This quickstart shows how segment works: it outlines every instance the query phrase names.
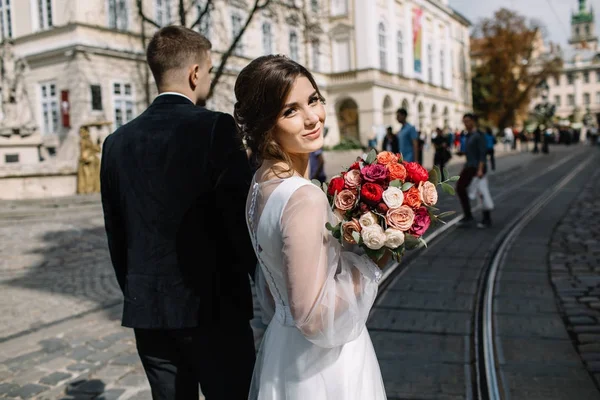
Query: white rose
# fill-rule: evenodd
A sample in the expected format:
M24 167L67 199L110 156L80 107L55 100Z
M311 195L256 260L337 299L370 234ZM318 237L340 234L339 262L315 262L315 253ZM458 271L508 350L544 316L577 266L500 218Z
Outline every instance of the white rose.
M391 228L389 228L385 230L386 237L385 246L392 249L396 249L403 244L405 240L405 236L403 232L399 230Z
M399 207L403 204L404 200L404 195L401 189L397 187L389 186L383 193L383 202L387 205L389 209L394 209Z
M378 219L376 215L369 211L361 216L359 219L359 222L362 228L364 228L375 225L378 225Z
M380 225L375 224L364 228L361 232L361 236L364 243L368 248L373 250L377 250L381 249L384 245L386 241L386 236L383 229Z

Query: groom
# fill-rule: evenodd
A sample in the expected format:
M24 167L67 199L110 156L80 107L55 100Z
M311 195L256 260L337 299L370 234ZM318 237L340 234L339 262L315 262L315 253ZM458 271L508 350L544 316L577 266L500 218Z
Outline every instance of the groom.
M203 103L209 93L211 64L210 42L198 33L180 26L170 26L157 31L148 46L147 59L160 93L147 110L134 120L116 130L104 143L101 170L101 191L109 250L118 282L124 294L123 325L134 329L138 352L151 386L153 399L175 400L194 400L199 398L198 383L207 400L236 400L247 399L255 358L253 335L249 323L253 313L249 274L253 274L256 260L245 222L245 203L251 179L251 171L231 115L210 111L195 104Z

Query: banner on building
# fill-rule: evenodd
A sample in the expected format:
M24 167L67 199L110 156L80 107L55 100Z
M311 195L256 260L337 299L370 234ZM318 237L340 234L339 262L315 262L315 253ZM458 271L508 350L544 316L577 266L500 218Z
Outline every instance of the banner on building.
M422 73L422 24L423 10L419 8L413 8L413 19L412 23L413 35L414 69L416 73Z

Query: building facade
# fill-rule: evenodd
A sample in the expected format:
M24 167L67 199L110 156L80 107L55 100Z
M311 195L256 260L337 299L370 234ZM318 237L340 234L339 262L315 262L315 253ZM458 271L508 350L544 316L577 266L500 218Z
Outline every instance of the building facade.
M560 75L555 78L551 78L546 82L548 87L547 100L556 106L556 116L563 121L568 120L577 124L581 123L584 119L589 123L596 121L600 118L600 52L598 48L598 39L596 35L595 20L593 9L587 7L586 0L578 0L578 8L571 16L571 35L569 39L570 47L563 52L552 45L548 51L562 53L564 64ZM532 102L532 107L542 101L540 96Z
M209 107L231 113L234 107L233 86L237 72L252 59L263 54L285 54L305 65L313 72L327 100L328 118L326 143L331 146L345 137L357 139L364 144L375 134L381 135L387 125L396 128L395 109L403 107L409 111L409 121L426 132L438 127L458 128L463 113L471 109L468 21L450 8L445 0L289 0L257 12L230 59ZM0 0L0 36L17 58L25 62L24 82L26 101L20 106L27 107L50 156L76 161L78 153L78 131L81 126L98 126L91 134L96 141L145 110L157 92L145 63L144 48L156 27L150 23L142 23L136 0L24 0L14 1ZM194 27L209 37L213 45L213 63L216 67L235 36L244 25L255 0L215 0L208 19ZM180 22L179 0L142 0L142 12L160 26ZM206 0L183 0L188 27L203 12Z

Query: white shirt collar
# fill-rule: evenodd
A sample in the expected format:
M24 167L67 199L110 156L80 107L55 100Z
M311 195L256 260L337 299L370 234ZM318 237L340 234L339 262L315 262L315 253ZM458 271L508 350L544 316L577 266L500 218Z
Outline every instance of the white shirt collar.
M192 102L194 104L196 103L193 101L187 96L181 93L175 92L162 92L164 93L160 93L157 97L159 97L165 95L177 95L185 98Z

